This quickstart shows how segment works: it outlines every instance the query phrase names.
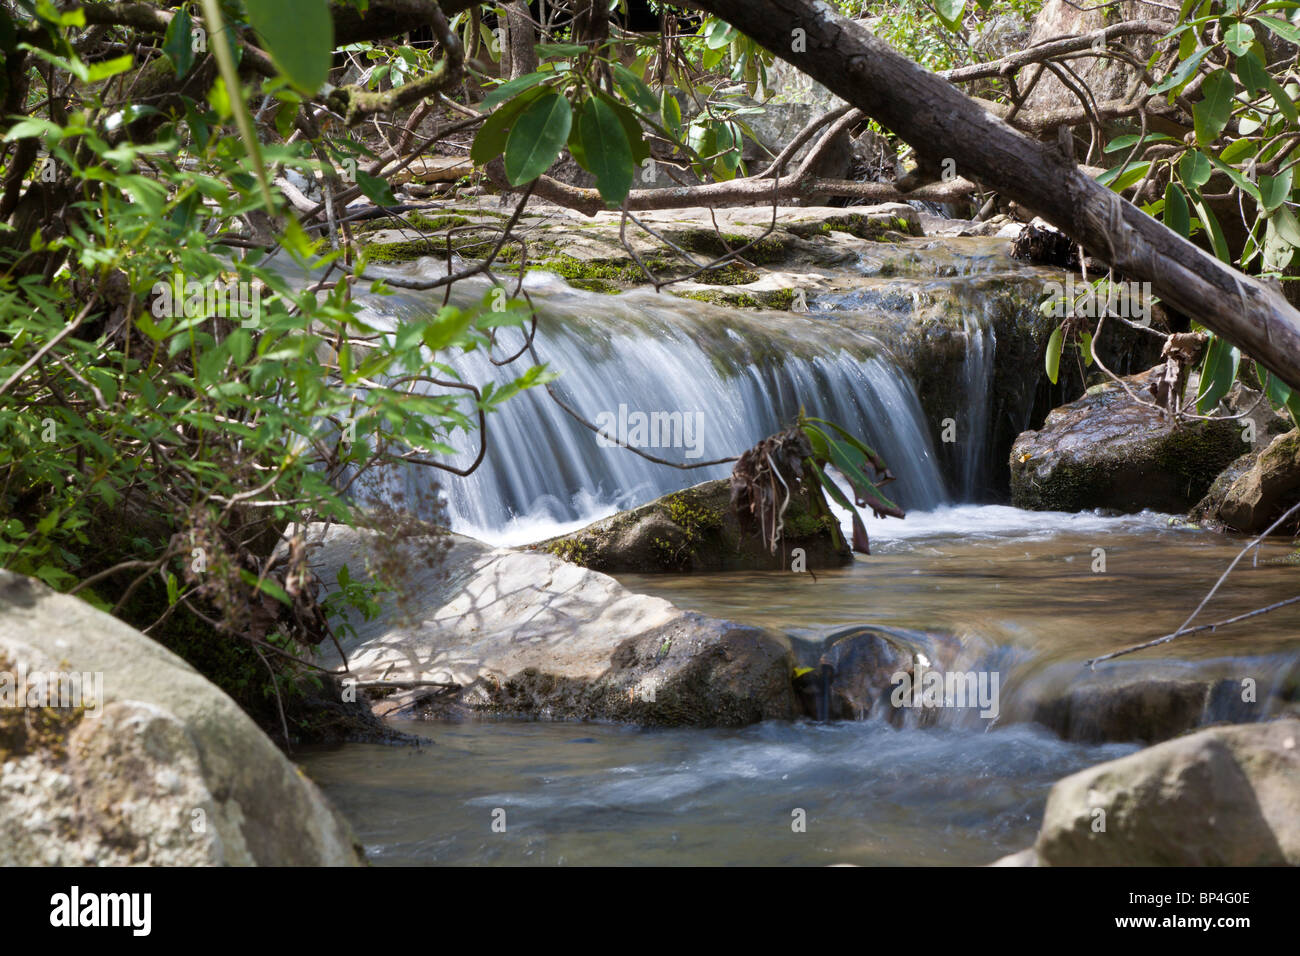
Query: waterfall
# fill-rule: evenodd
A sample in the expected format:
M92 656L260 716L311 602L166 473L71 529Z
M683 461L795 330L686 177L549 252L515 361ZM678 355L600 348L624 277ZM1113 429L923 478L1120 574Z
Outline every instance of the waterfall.
M886 492L905 509L932 509L948 498L921 406L910 380L878 342L864 333L835 327L813 315L736 311L645 289L614 296L580 292L545 274L530 274L527 285L538 309L537 354L559 376L554 388L589 421L636 421L636 413L672 416L700 428L671 429L672 447L646 447L655 456L684 464L735 455L794 421L800 411L838 423L876 448L898 478ZM464 480L413 466L400 477L411 501L437 481L446 496L455 530L500 541L521 541L572 526L730 472L730 463L684 471L651 462L621 447L601 447L596 435L571 417L539 387L514 397L488 419L488 447L484 463ZM495 367L481 350L447 360L464 382L504 384L523 370L527 357L507 368ZM371 320L420 313L441 302L424 293L401 292L367 302ZM520 343L519 331L504 333L498 355L510 354ZM478 451L475 433L453 463L467 465ZM457 295L468 301L481 295L485 286L462 283Z

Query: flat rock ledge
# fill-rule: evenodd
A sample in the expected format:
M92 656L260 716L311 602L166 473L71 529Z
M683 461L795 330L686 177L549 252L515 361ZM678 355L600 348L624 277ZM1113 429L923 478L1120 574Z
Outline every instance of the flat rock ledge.
M342 645L352 674L362 686L374 681L397 686L426 681L440 686L400 686L374 703L376 713L384 717L502 715L556 719L607 719L648 725L737 726L768 719L792 719L798 710L792 685L793 655L787 637L677 608L665 600L628 591L612 578L551 555L498 548L458 535L449 535L450 547L437 568L411 568L407 582L406 606L420 610L404 622L399 612L381 614L371 621L355 620L356 634ZM315 567L326 582L346 563L353 578L363 575L375 543L370 533L334 528L324 535L312 528L308 537L320 542ZM321 662L333 668L342 664L336 652L327 652Z
M124 623L74 597L63 595L32 579L0 571L0 866L192 865L360 865L363 861L350 827L317 789L231 699L173 653ZM37 687L66 687L66 697L52 699Z

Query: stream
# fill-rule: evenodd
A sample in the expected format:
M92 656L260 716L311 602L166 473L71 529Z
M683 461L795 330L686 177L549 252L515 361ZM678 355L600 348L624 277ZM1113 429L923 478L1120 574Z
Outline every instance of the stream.
M867 521L873 553L841 569L799 574L785 572L620 576L622 584L704 613L788 634L800 665L813 666L829 640L862 625L885 628L916 645L960 646L964 665L1001 674L998 716L987 720L973 709L944 709L929 727L880 720L768 722L740 729L648 729L612 724L506 721L398 724L429 742L420 748L356 744L296 754L296 759L347 816L376 864L984 864L1032 844L1051 784L1074 771L1133 752L1139 744L1064 739L1036 718L1041 707L1069 693L1087 673L1084 659L1176 630L1244 542L1186 527L1169 516L1040 513L977 503L981 474L1005 467L1006 450L991 443L995 338L989 324L1002 284L1039 281L987 239L868 249L856 267L832 275L807 314L743 312L641 291L609 296L580 292L543 273L527 277L539 311L538 341L566 399L592 417L620 406L705 415L704 457L736 452L789 423L801 406L840 422L880 450L900 478L889 490L909 517ZM493 416L486 462L472 477L444 488L454 529L497 545L518 545L566 532L615 511L729 472L729 465L683 473L595 443L594 437L535 389ZM1191 679L1259 687L1255 716L1266 716L1300 673L1300 606L1290 606L1239 628L1189 635L1170 645L1099 666L1102 677ZM939 454L906 362L874 334L894 325L935 323L935 308L953 303L966 357L958 353L954 413L967 432L952 453ZM1285 542L1265 546L1233 574L1198 621L1210 623L1293 595L1295 569L1263 562L1291 550ZM431 307L420 294L402 293L370 305L376 324ZM454 368L466 381L509 380L478 353L455 358ZM391 477L408 493L428 490L429 473L415 470ZM1032 389L1000 413L1026 428ZM392 268L410 275L435 268L426 260ZM1199 722L1243 717L1208 707Z
M1034 722L1014 720L1019 698L1081 673L1083 658L1177 627L1235 554L1241 541L1169 525L1167 515L1108 517L1025 512L998 506L955 506L870 524L874 554L840 570L809 576L749 572L700 576L622 576L623 583L700 611L772 627L813 643L849 624L949 630L988 645L1003 665L1002 717L991 728L973 714L934 727L897 729L882 721L765 723L741 729L645 729L609 724L534 722L405 723L397 726L432 742L416 749L354 743L297 758L350 819L374 864L795 864L980 865L1032 844L1051 784L1076 770L1135 751L1138 745L1070 743ZM1187 635L1158 657L1166 669L1254 676L1262 686L1294 676L1300 666L1299 611L1286 607L1244 631ZM1290 595L1293 568L1245 563L1205 611L1210 622ZM1151 666L1152 651L1104 667ZM1096 547L1106 548L1107 572L1091 572ZM806 832L792 830L796 808L806 811ZM505 833L491 829L496 809L505 810ZM1263 549L1263 558L1286 552L1280 543Z

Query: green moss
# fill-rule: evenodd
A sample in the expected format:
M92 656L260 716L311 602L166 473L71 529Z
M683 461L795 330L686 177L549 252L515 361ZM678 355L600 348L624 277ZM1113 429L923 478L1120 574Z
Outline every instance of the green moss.
M85 716L85 707L58 708L50 707L28 707L23 700L17 708L0 708L0 764L14 758L41 752L48 753L61 760L66 757L68 737ZM17 670L11 662L0 657L0 673L14 674Z
M674 242L691 252L718 258L741 249L751 242L751 238L741 234L721 233L707 229L691 229L670 236ZM755 264L764 264L783 261L789 257L789 242L770 234L759 239L738 255Z
M720 290L700 290L688 292L672 292L677 297L734 308L767 309L782 311L790 311L794 301L794 290L783 289L781 290L762 290L729 292Z
M833 231L847 233L861 239L880 242L896 242L912 234L912 224L901 216L890 220L877 219L858 213L852 213L841 216L832 216L816 224L798 223L786 227L792 232L803 237L828 234Z
M371 262L400 262L413 260L426 256L446 255L446 242L435 240L413 240L393 243L371 244L366 247L366 255Z
M558 557L565 561L584 567L588 566L590 548L586 541L576 538L565 538L554 542L545 547L545 551Z
M818 515L808 511L791 514L787 513L784 523L784 535L786 539L812 537L825 532L832 532L839 528L833 516L828 514Z

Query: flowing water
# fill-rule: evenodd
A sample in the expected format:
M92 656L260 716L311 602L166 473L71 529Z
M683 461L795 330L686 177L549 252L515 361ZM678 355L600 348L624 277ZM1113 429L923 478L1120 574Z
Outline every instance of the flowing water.
M879 719L823 724L802 720L734 729L643 729L605 724L493 722L412 724L404 728L431 741L419 749L356 744L298 755L308 771L348 816L375 863L982 864L1032 843L1051 783L1078 769L1131 752L1137 745L1070 743L1032 720L1037 707L1088 675L1084 659L1176 629L1235 555L1242 542L1178 526L1166 516L1061 515L950 501L946 487L969 503L990 448L971 440L947 476L940 469L916 392L895 356L849 315L887 311L890 296L956 296L967 339L962 383L978 437L987 433L987 400L997 340L969 288L934 289L935 279L1013 268L974 243L963 258L923 249L901 281L877 275L866 261L855 287L813 301L809 315L741 314L640 291L610 298L579 293L544 277L531 279L541 310L539 350L561 375L560 391L585 414L650 411L703 413L702 458L731 454L788 423L802 405L868 437L900 476L893 494L911 512L905 520L868 520L874 554L832 572L622 576L625 585L703 612L789 634L801 663L813 664L827 639L867 624L919 641L956 639L967 665L1002 674L999 716L950 711L935 726L896 728ZM470 479L446 488L457 529L504 545L536 540L729 470L727 465L683 473L595 443L593 435L536 392L493 415L487 465ZM1164 648L1099 666L1098 673L1254 681L1260 717L1300 675L1300 609L1289 607L1242 626L1187 636ZM1246 561L1199 620L1217 621L1293 595L1293 568ZM456 365L467 381L506 380L507 374L474 354ZM414 294L396 296L375 308L396 315L428 306ZM681 461L691 447L651 450ZM1261 560L1285 553L1280 543L1260 549ZM414 471L401 479L417 486L429 476Z

